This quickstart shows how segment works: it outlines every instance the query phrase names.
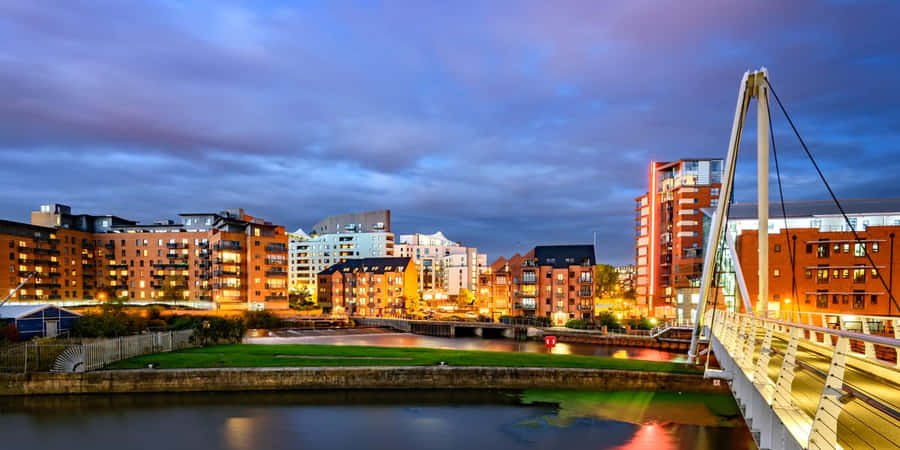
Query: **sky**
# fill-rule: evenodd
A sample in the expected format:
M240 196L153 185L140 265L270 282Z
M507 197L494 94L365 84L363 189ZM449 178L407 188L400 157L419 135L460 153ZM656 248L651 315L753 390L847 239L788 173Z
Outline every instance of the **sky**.
M900 89L896 88L900 63L900 2L892 1L595 1L289 1L92 1L70 2L0 0L0 218L25 222L40 203L68 203L75 213L112 214L143 222L177 218L177 214L237 207L292 229L308 228L328 215L390 208L394 233L443 231L448 237L487 253L490 261L540 245L591 242L596 231L598 260L615 264L633 263L634 198L646 192L649 162L726 155L741 74L762 65L840 198L900 197ZM786 200L825 199L827 194L779 112L772 111ZM736 201L755 201L755 112L751 111L736 178Z

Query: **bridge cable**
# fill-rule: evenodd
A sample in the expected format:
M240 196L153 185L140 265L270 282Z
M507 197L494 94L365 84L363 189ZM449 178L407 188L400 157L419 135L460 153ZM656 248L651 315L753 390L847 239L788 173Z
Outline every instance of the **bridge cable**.
M850 221L848 216L833 191L831 187L807 146L782 102L781 101L770 81L766 78L766 82L769 88L798 139L808 158L811 162L835 204L836 205L858 244L863 241ZM877 267L869 252L863 246L863 251L885 290L888 294L889 299L900 311L900 306L897 302L894 296Z
M711 285L715 285L714 301L711 319L709 325L710 329L709 333L711 338L712 332L712 328L715 322L719 293L718 280L722 262L725 256L725 248L727 240L725 239L724 233L727 233L728 218L727 213L723 218L723 232L722 239L716 244L721 248L717 254L717 259L714 264L713 274L713 278L711 281ZM709 360L711 352L711 344L708 344L705 365L705 370L709 370ZM699 322L700 318L695 319Z
M791 268L791 282L792 280L791 293L794 304L793 307L798 314L799 321L799 300L798 296L794 252L790 240L788 223L784 198L782 182L773 126L769 102L766 102L767 113L769 118L769 127L771 143L775 164L777 181L780 199L780 203L784 224L785 244L788 251Z

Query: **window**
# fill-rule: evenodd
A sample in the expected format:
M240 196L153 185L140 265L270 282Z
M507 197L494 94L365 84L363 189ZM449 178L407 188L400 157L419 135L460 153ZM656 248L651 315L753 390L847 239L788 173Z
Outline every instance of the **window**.
M857 243L855 244L854 245L854 256L861 257L861 256L865 256L866 248L866 244L864 243Z
M779 244L775 244L773 249L775 253L777 253L781 252L781 245Z
M805 304L810 304L811 302L812 294L806 294L805 299Z
M829 279L829 269L818 269L817 272L817 283L828 283Z
M818 293L820 294L817 294L817 298L816 307L819 308L823 308L823 309L828 307L828 301L827 294L822 293Z
M840 244L836 243L833 245L832 252L836 254L839 253L840 253Z
M825 258L829 256L829 245L827 244L819 244L817 247L817 257L820 258Z
M832 304L835 305L839 304L839 297L837 294L833 294L832 297Z
M878 253L879 251L879 243L877 242L873 242L871 245L871 249L872 253Z
M878 300L878 296L874 294L873 293L870 297L870 304L873 305L877 305Z
M806 252L807 254L811 254L812 252L812 244L806 244Z
M852 308L855 309L864 309L865 304L864 299L864 294L859 292L855 291L853 297L853 301Z
M774 269L773 270L773 277L780 277L780 269L776 269L778 268Z
M849 269L843 269L842 272L842 278L844 279L848 279L849 277Z
M810 269L806 269L804 275L806 279L810 279L812 277L812 273Z
M834 269L832 272L832 279L839 279L839 276L840 272L838 269Z
M877 269L873 268L871 271L871 277L873 280L878 279L879 275Z
M850 251L849 243L844 243L843 246L843 253L849 253Z
M847 294L843 295L842 296L842 305L848 305L849 303L849 295L845 295Z
M856 283L864 283L866 278L866 271L863 267L859 269L853 269L853 282Z

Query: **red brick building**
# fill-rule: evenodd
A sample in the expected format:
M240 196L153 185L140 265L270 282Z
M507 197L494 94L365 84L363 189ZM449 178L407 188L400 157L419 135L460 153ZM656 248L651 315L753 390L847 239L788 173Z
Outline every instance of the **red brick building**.
M507 260L502 256L495 261L483 272L479 276L479 285L478 300L480 308L486 310L488 315L491 315L494 320L499 317L506 315L510 315L510 297L511 275L510 268Z
M685 159L674 162L651 162L649 169L649 182L648 193L635 199L635 264L637 276L635 290L637 308L643 314L659 317L676 318L679 314L678 309L690 304L691 297L699 295L705 241L701 209L718 206L722 172L722 159Z
M900 270L900 254L894 255L895 240L900 234L900 199L880 199L876 200L846 200L841 202L861 240L856 240L837 208L831 202L815 201L791 202L786 204L790 228L784 228L780 204L773 203L770 209L769 257L769 310L832 313L855 315L900 315L900 310L890 302L888 293L891 288L895 298L900 302L900 289L894 288L894 274ZM737 235L735 245L752 306L758 310L758 233L756 229L755 204L736 204L730 208ZM792 267L788 251L794 252L793 272L796 278L796 297L792 292ZM867 256L874 260L874 267Z
M523 256L516 254L508 260L509 273L512 279L510 301L512 305L510 316L547 317L557 324L562 324L571 319L593 320L593 296L594 292L593 273L595 262L594 249L593 245L557 245L553 246L537 246Z
M2 258L0 269L10 276L0 278L0 289L12 289L33 272L39 274L19 292L13 301L103 299L114 298L145 303L157 302L207 301L219 309L287 309L287 241L284 228L245 214L239 209L217 213L181 214L182 224L166 221L143 225L113 216L72 215L66 205L43 205L40 211L32 212L32 225L5 221L0 222L0 244L9 250L8 258Z
M407 310L406 301L418 297L418 273L411 259L407 257L380 257L348 260L332 266L317 274L318 304L326 310L330 310L336 313L346 313L352 316L377 317L405 317Z

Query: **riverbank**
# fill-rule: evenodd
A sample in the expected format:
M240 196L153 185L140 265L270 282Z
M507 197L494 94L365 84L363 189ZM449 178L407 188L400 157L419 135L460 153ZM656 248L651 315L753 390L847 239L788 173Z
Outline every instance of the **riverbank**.
M443 363L450 366L582 368L589 369L633 370L652 372L695 374L702 373L699 368L679 363L577 355L467 350L455 350L439 348L389 347L341 345L262 345L239 344L211 346L187 349L174 352L145 355L111 364L110 369L142 369L151 364L158 369L270 367L349 366L434 366Z
M101 394L299 390L337 389L341 390L372 389L564 389L610 391L636 391L714 393L727 393L727 385L715 385L698 374L668 373L631 370L607 370L560 368L411 366L390 367L304 367L143 370L115 370L80 373L39 373L8 375L0 375L0 396L23 395Z

